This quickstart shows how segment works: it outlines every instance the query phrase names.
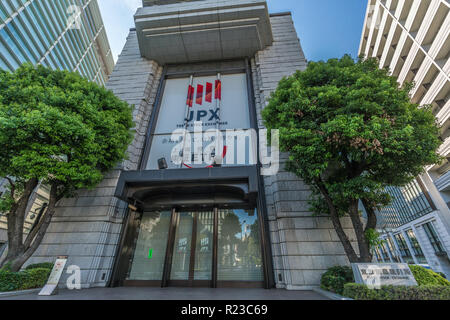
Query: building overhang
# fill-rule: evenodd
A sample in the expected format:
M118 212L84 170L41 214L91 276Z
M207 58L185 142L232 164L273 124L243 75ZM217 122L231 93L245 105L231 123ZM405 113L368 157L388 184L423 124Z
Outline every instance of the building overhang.
M139 9L134 17L141 55L148 59L154 60L161 64L207 61L250 57L273 43L273 36L266 0L229 0L225 1L209 0L198 1L171 1L164 5L149 5Z
M224 205L232 207L234 205L240 206L245 205L256 206L258 191L257 167L231 167L226 168L182 169L135 171L123 171L120 176L115 193L115 196L124 201L135 206L140 210L148 210L158 208L200 206L219 206Z

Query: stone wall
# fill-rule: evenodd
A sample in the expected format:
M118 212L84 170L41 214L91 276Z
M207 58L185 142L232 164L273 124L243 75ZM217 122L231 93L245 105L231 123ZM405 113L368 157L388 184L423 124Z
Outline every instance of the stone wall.
M344 251L330 220L326 217L313 217L309 209L308 200L310 193L309 187L293 174L286 172L283 167L288 155L284 154L280 159L280 172L275 176L264 177L265 191L268 210L276 286L280 288L295 289L309 289L320 284L320 276L331 266L349 264ZM260 111L267 105L267 100L276 88L279 81L285 76L291 75L297 70L305 70L307 63L290 14L271 15L271 20L274 38L274 44L265 50L258 53L252 61L258 121L260 128L264 128ZM342 224L352 240L356 238L350 229L351 224L349 219L343 219Z
M81 267L82 287L88 287L105 286L110 276L120 236L121 228L126 205L113 196L121 169L135 171L138 167L148 125L157 90L163 69L154 62L141 58L135 31L131 31L113 72L107 84L107 88L111 90L121 99L135 106L133 114L136 134L133 142L128 149L129 158L116 169L109 173L96 189L79 191L77 198L63 199L59 205L41 245L27 264L54 260L58 255L69 255L68 266L75 265ZM65 280L69 275L64 273L60 285L65 287Z

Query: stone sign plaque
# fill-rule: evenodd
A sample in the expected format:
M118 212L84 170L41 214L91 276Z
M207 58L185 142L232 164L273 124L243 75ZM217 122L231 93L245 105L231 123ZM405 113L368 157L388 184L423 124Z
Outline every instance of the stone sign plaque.
M59 256L56 261L49 277L46 284L39 293L38 295L43 296L48 296L56 294L57 287L67 261L68 257L66 256Z
M370 287L378 288L384 285L405 286L416 286L418 285L408 265L404 263L353 263L352 267L356 283L364 284Z

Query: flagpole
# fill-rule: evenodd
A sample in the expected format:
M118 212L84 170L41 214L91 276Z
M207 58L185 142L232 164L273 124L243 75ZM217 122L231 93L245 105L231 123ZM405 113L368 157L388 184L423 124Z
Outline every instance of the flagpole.
M190 78L186 103L186 110L184 122L184 135L183 142L182 157L182 161L180 167L181 168L183 168L184 162L184 154L186 143L186 136L188 125L189 116L190 108L191 108L193 104L194 94L193 82L194 78L191 74Z
M216 110L218 110L217 115L218 113L218 117L216 121L216 147L215 158L214 162L218 159L219 153L220 155L221 150L219 150L219 140L221 136L220 130L221 112L221 101L222 97L221 90L222 92L221 78L221 74L219 73L218 72L217 77L216 87L215 90ZM220 165L221 163L222 165L223 159L222 158Z

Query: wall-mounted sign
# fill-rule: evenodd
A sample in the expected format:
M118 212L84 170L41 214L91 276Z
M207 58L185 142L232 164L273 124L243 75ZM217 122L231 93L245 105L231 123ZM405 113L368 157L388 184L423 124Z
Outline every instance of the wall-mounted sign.
M56 291L62 274L68 258L67 256L62 256L58 257L54 265L46 284L39 293L40 296L48 296L56 294Z
M250 118L248 104L247 82L245 74L234 74L230 75L221 75L220 88L217 82L217 76L201 77L195 77L191 87L189 78L173 79L166 80L165 86L156 128L155 134L170 134L177 129L184 129L185 125L184 121L186 114L186 97L192 96L189 105L191 105L188 115L188 130L193 131L194 121L199 121L203 122L203 130L214 129L219 116L217 100L221 99L220 110L220 130L231 129L246 129L250 128ZM192 90L190 96L188 90Z
M353 263L352 267L356 283L364 284L372 288L378 288L384 285L405 286L417 286L417 283L408 265L404 263Z
M166 80L162 101L155 131L152 140L152 145L146 170L157 170L161 167L158 162L164 159L168 169L181 168L204 168L212 165L214 159L218 157L222 159L221 165L230 166L255 165L257 161L256 149L257 141L256 132L251 131L249 104L246 73L229 75L202 77L186 78ZM188 133L173 137L174 131L186 129ZM186 155L182 163L174 160L174 153L178 157Z

